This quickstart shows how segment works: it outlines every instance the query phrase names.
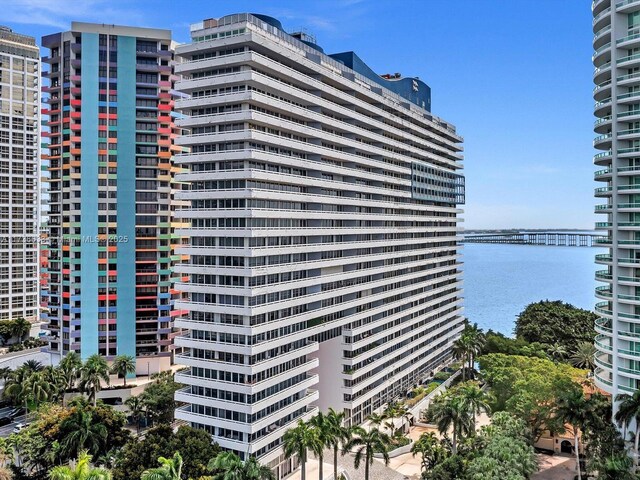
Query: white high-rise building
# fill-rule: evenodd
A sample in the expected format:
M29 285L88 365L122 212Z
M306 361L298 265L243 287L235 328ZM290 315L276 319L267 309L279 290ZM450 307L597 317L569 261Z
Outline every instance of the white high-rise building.
M606 284L596 288L596 297L601 300L595 307L600 316L596 323L597 336L595 343L597 349L595 377L597 385L614 396L621 393L632 393L640 387L640 0L595 0L592 5L593 16L594 80L594 113L596 117L594 147L602 151L594 156L594 163L601 168L595 172L595 179L605 185L596 189L595 195L601 202L596 207L596 213L602 213L605 221L596 223L596 227L607 234L599 243L610 250L606 253L596 256L596 262L605 268L596 273L596 279Z
M179 252L191 256L177 271L189 281L176 286L190 297L175 307L190 312L175 323L191 332L175 341L186 353L176 360L190 367L175 377L186 386L175 398L186 403L175 416L210 432L222 448L256 456L284 477L294 466L282 457L281 440L284 430L330 406L345 412L349 423L358 423L389 401L399 397L451 358L451 345L463 328L459 225L464 193L461 138L450 124L430 114L430 88L417 78L403 78L398 74L379 76L352 52L327 56L308 34L286 34L278 20L260 15L237 14L192 25L192 43L176 48L182 59L175 72L184 76L175 86L187 96L175 105L185 116L178 124L190 132L176 141L191 150L175 159L190 171L177 177L191 187L178 198L191 201L190 207L176 212L192 226L179 232L191 240Z
M39 307L38 278L39 221L38 217L39 159L39 117L39 85L40 69L39 50L33 37L15 33L9 28L0 26L0 320L9 320L21 317L33 322L37 320Z

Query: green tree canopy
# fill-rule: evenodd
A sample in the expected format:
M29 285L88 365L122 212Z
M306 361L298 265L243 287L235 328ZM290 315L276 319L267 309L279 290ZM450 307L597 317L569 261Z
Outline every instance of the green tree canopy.
M108 470L101 468L93 468L91 464L92 457L88 453L83 451L79 455L73 466L55 466L49 473L49 478L52 480L111 480L112 476Z
M141 394L142 400L146 408L148 414L151 420L158 423L169 423L173 421L176 404L174 399L174 395L181 385L175 382L171 372L163 372L154 376L155 380L152 384L147 386L143 394Z
M106 383L108 385L110 381L108 364L104 358L97 354L95 354L90 356L81 368L81 376L80 381L81 389L87 393L94 406L97 404L97 394L102 388L102 383Z
M105 457L109 452L119 450L132 438L130 432L124 428L126 421L124 415L103 404L94 407L83 398L78 398L66 407L50 404L44 405L38 410L36 418L28 427L12 437L24 463L37 471L47 471L54 465L67 463L78 455L80 450L87 449L94 454L95 461Z
M161 466L149 470L145 470L141 476L141 480L182 480L182 475L183 459L179 452L175 452L171 458L159 457L158 460Z
M182 471L183 477L197 479L208 474L207 465L210 460L215 457L220 450L218 446L211 443L211 437L206 431L182 425L175 434L169 425L160 425L149 430L143 439L137 439L126 444L119 454L113 473L114 480L126 480L139 478L144 471L158 467L158 457L172 457L175 452L180 452L183 459Z
M110 370L111 374L117 374L118 376L123 378L123 385L126 386L126 381L127 375L136 373L136 362L135 357L128 355L118 355L114 360Z
M572 367L568 364L558 363L545 359L512 355L492 354L480 357L479 361L483 376L490 386L493 399L492 411L506 411L525 421L536 438L546 429L553 431L562 431L564 424L553 414L558 399L582 387L576 382L585 377L586 372Z
M552 301L546 300L530 304L518 315L515 328L516 337L531 343L537 342L549 345L560 345L568 352L574 352L577 345L583 342L592 342L595 335L594 325L597 315L590 311L578 308L561 301Z
M528 426L522 421L505 412L499 412L494 415L491 425L482 428L477 442L483 446L470 461L467 468L467 479L472 480L527 480L537 469L535 452L529 441Z
M521 338L510 338L500 333L489 330L485 335L485 343L482 349L482 354L499 353L511 355L533 356L541 358L547 358L547 349L541 344L537 342L530 343Z
M301 476L302 480L306 480L306 463L308 459L308 450L316 452L322 447L322 443L318 437L317 431L304 421L300 420L296 426L287 430L284 434L282 442L285 457L289 458L295 455L299 458L301 465Z
M352 430L354 434L344 446L343 451L345 452L350 451L354 453L354 466L357 470L363 462L365 468L364 477L365 480L370 480L370 467L373 463L374 459L374 454L379 451L382 455L382 459L385 465L389 465L390 459L388 452L391 442L391 438L385 433L376 428L366 430L360 427L356 427Z

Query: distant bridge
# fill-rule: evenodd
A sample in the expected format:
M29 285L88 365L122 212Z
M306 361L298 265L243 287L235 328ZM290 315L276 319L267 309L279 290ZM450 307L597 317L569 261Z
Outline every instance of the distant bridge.
M592 233L576 232L515 232L513 233L477 234L467 234L463 235L462 243L482 243L505 244L535 245L558 246L570 246L581 247L602 246L604 236Z

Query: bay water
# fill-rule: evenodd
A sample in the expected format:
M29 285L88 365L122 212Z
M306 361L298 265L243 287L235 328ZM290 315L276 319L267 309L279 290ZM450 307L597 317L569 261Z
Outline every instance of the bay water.
M594 271L606 268L601 265L595 265L594 258L596 254L606 253L605 249L590 247L567 247L500 244L478 244L470 243L463 246L464 294L465 315L471 323L478 323L479 327L485 330L491 329L512 337L517 315L530 303L542 300L561 300L578 307L593 310L596 300L594 294L595 286L603 284L594 280Z

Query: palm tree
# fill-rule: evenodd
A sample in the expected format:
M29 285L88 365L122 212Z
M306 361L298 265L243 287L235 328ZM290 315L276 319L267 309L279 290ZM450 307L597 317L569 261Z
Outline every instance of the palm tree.
M626 453L615 453L611 456L603 459L597 463L596 467L598 471L598 480L637 480L637 475L631 471L632 463L633 463Z
M326 446L333 449L333 476L334 480L338 480L338 452L341 444L347 443L351 436L351 429L343 425L345 416L344 412L338 412L330 407L325 417L326 421L326 427L329 432L329 441Z
M135 358L129 355L118 355L114 360L111 369L111 374L116 374L120 377L123 377L123 383L126 388L126 378L128 374L132 374L136 372L136 363Z
M453 343L452 350L453 355L455 359L462 362L462 380L466 382L466 365L469 357L470 345L470 338L464 334L464 331L459 338Z
M15 404L24 404L25 409L28 409L30 400L37 404L48 399L49 386L44 380L40 374L40 372L34 371L29 367L23 365L12 373L5 383L4 395L12 399Z
M131 416L136 425L138 435L140 431L140 423L141 419L145 417L145 406L143 401L140 396L131 396L125 400L125 404L128 408Z
M399 408L397 411L397 416L401 418L406 421L407 425L410 427L413 416L410 409L406 404L402 403L399 404Z
M60 431L67 432L60 444L62 451L68 458L75 454L79 455L83 450L91 454L98 454L107 441L107 430L104 424L98 423L94 423L92 414L83 410L76 410L73 414L63 421L60 426Z
M6 379L3 396L12 400L14 404L19 404L23 403L27 405L26 391L25 386L29 373L22 369L17 369Z
M13 480L13 476L12 471L5 467L0 467L0 480Z
M444 460L446 453L439 440L433 432L428 432L422 434L416 442L415 441L411 448L411 452L414 457L419 453L421 456L421 469L423 473L431 471L436 465Z
M386 410L380 413L373 413L368 416L367 419L373 426L377 427L381 427L388 428L391 434L394 427L393 423L389 422L390 418L387 414L388 410Z
M554 360L558 361L563 359L567 356L567 352L566 348L562 345L557 343L555 343L548 348L547 352Z
M11 368L7 367L0 367L0 380L5 380L10 376L12 372Z
M614 419L618 425L624 428L623 438L630 423L634 421L636 422L636 428L634 444L634 467L638 467L638 461L640 438L640 390L636 390L633 395L623 394L619 394L615 397L615 401L618 402L618 409L615 414Z
M213 471L214 475L213 476L214 480L244 480L243 463L239 456L232 452L222 452L210 460L207 466L208 470Z
M78 456L74 466L55 466L49 473L49 478L52 480L111 480L112 476L108 470L101 468L93 468L91 465L91 456L86 451L82 451Z
M316 447L313 452L318 459L319 465L319 480L323 480L323 460L324 448L332 446L333 434L333 428L327 416L321 412L318 412L309 422L311 428L315 431L315 435L318 440Z
M55 384L50 383L49 379L45 378L44 371L33 373L28 377L25 387L27 388L27 398L33 401L36 407L41 403L45 402L55 395Z
M57 401L63 398L65 390L65 379L61 371L51 366L46 366L40 373L41 378L49 385L49 394L47 400L50 401Z
M582 342L578 344L575 351L572 355L569 360L572 366L579 368L586 369L593 371L595 368L595 359L596 349L593 343L589 342Z
M459 394L462 404L462 408L470 412L471 416L471 427L470 431L471 435L475 435L476 420L476 416L483 412L490 413L490 407L487 395L476 383L469 382L459 386L456 393Z
M183 462L181 455L177 451L173 457L168 459L163 457L159 457L158 461L161 465L161 467L156 468L144 471L141 477L141 480L181 480L181 473Z
M383 412L379 414L377 413L373 413L367 417L368 421L375 426L379 426L383 425L384 421L388 419L389 417L385 414L387 413Z
M576 388L560 396L557 401L557 405L556 416L562 420L563 424L570 424L574 435L574 445L577 469L577 474L578 480L581 480L581 473L579 451L579 440L581 428L585 425L587 418L589 406L581 389Z
M306 480L306 465L308 449L316 452L319 450L321 442L317 435L317 432L306 423L300 420L296 426L286 431L283 437L283 445L285 457L289 458L297 454L301 464L301 479Z
M482 332L478 327L477 324L471 325L467 323L460 337L453 343L453 351L454 357L462 362L463 381L466 381L466 370L468 367L470 378L473 372L473 368L475 357L480 354L485 343L485 338Z
M275 480L275 475L271 469L268 466L260 464L255 457L251 456L244 463L244 475L246 480Z
M469 406L465 403L461 397L450 395L441 395L430 406L427 415L437 426L440 433L445 435L451 428L453 432L452 439L452 453L456 455L458 441L459 437L471 431L473 422L472 413Z
M13 459L14 453L14 448L11 442L6 438L0 438L0 466L4 467Z
M32 326L30 322L21 317L20 317L11 321L9 326L9 330L12 336L17 337L20 343L24 342L24 337L29 334Z
M231 452L222 452L208 462L207 468L214 472L213 479L216 480L275 480L275 475L269 467L261 464L257 461L255 457L250 457L244 462L235 454Z
M75 386L80 375L80 371L82 366L82 361L79 354L75 351L71 351L63 357L58 366L58 369L65 381L65 392L72 390Z
M40 362L32 359L25 361L19 368L23 368L32 372L38 372L44 369L44 365Z
M393 401L388 404L385 409L381 417L387 419L391 420L384 425L390 429L389 434L394 435L395 433L395 425L393 419L397 418L401 418L408 423L411 421L412 415L410 411L408 406L401 402L397 401Z
M385 465L389 464L390 459L388 454L388 450L391 443L390 437L385 433L374 427L368 431L356 426L353 430L354 436L347 442L343 448L343 452L351 451L355 448L354 457L354 466L357 470L364 459L365 465L365 480L369 480L369 470L374 460L374 453L380 453L382 454Z
M81 370L81 388L89 394L89 398L95 407L97 402L97 392L101 391L103 381L108 385L110 382L108 365L105 359L98 354L94 354L87 359Z

